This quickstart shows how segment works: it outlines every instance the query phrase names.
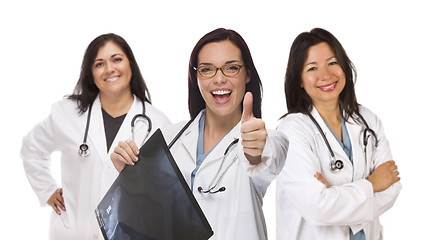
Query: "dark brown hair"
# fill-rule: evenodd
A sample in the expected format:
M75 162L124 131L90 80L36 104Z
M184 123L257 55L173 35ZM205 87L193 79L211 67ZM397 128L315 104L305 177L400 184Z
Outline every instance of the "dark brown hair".
M301 74L302 76L303 67L308 55L309 48L320 43L325 42L330 46L336 57L340 66L345 74L346 80L345 86L339 97L340 108L345 111L345 120L359 112L359 106L356 99L354 84L357 75L354 65L350 60L340 42L329 32L320 28L315 28L308 32L304 32L298 35L291 46L285 78L285 91L288 113L302 113L307 114L312 111L313 104L311 99L303 87L301 88L302 81Z
M85 112L94 101L99 92L99 90L95 84L92 73L92 66L100 48L106 45L106 43L111 42L117 44L126 55L129 60L132 75L130 83L132 93L136 95L141 101L151 102L150 95L135 58L131 49L127 42L120 36L112 33L108 33L99 36L92 41L87 48L84 55L81 67L80 76L73 93L69 98L77 100L80 113Z
M197 71L193 68L198 66L198 55L201 49L208 43L217 42L228 40L240 49L246 70L250 77L250 82L246 84L245 92L251 92L253 96L253 113L256 118L261 118L262 87L262 84L252 59L248 46L242 37L236 32L229 29L219 28L206 34L196 44L191 54L190 59L188 73L188 103L191 119L195 118L201 110L203 110L206 106L205 102L201 95L197 81ZM242 102L242 110L243 108L243 100Z

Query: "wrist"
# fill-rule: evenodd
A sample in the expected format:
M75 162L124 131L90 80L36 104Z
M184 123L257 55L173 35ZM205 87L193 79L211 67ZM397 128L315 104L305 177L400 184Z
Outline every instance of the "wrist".
M252 156L246 153L244 153L246 158L252 166L253 165L257 165L257 164L261 163L261 155L256 156Z
M366 179L371 183L373 190L374 193L377 192L377 188L376 187L375 181L370 178Z

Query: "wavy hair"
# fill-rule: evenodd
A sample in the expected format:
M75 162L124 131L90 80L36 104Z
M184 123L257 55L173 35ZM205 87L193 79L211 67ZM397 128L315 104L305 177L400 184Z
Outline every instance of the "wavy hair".
M354 114L359 112L359 105L356 98L354 84L357 75L356 70L341 44L330 32L320 28L315 28L308 32L304 32L298 35L291 46L286 73L284 86L288 111L283 117L291 113L302 113L307 114L311 112L313 107L312 99L310 97L306 92L304 88L301 88L303 67L308 55L309 48L320 43L325 42L330 46L336 57L340 66L345 74L346 80L345 86L339 96L339 103L340 107L345 113L343 117L347 121L350 116L353 118Z
M99 92L99 90L94 81L92 71L92 67L99 50L102 47L107 43L110 42L117 44L126 55L129 60L132 75L130 83L132 93L138 97L142 101L151 103L151 98L145 82L143 78L135 58L131 49L127 42L120 36L112 33L104 34L97 37L90 43L85 52L82 63L79 79L74 89L74 93L67 98L77 100L77 101L80 114L84 113L94 101Z
M196 117L200 111L206 108L206 104L200 92L197 81L197 71L193 68L198 66L198 56L201 49L208 43L217 42L228 40L240 49L246 70L250 77L250 81L246 85L245 93L250 91L253 95L253 113L256 118L261 118L262 87L261 81L252 59L249 48L243 38L238 33L233 30L221 28L219 28L206 34L198 41L193 50L190 57L188 72L188 102L189 112L192 120ZM243 100L240 107L243 109Z

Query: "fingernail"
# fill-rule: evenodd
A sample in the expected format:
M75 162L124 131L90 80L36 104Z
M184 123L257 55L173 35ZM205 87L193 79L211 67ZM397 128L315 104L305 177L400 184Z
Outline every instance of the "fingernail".
M136 156L134 156L134 160L137 161L138 161L138 157Z
M138 149L134 151L136 152L134 153L139 154L139 150Z
M61 212L59 212L58 215L61 215Z
M131 162L130 165L134 165L134 162Z

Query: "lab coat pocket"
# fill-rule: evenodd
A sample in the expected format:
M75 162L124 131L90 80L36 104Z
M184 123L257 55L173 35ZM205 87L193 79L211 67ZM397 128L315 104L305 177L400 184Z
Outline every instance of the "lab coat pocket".
M76 229L70 229L68 228L63 224L61 216L56 213L56 212L52 210L50 222L49 235L49 239L54 240L64 240L79 239L76 235Z
M64 197L64 200L67 211L64 211L60 209L61 213L60 218L65 228L70 229L74 229L76 224L76 223L73 211L74 208L71 206L70 205Z
M71 220L71 214L70 214L65 211L60 210L61 212L60 218L65 228L70 229L74 229L75 227L73 223L75 222Z

